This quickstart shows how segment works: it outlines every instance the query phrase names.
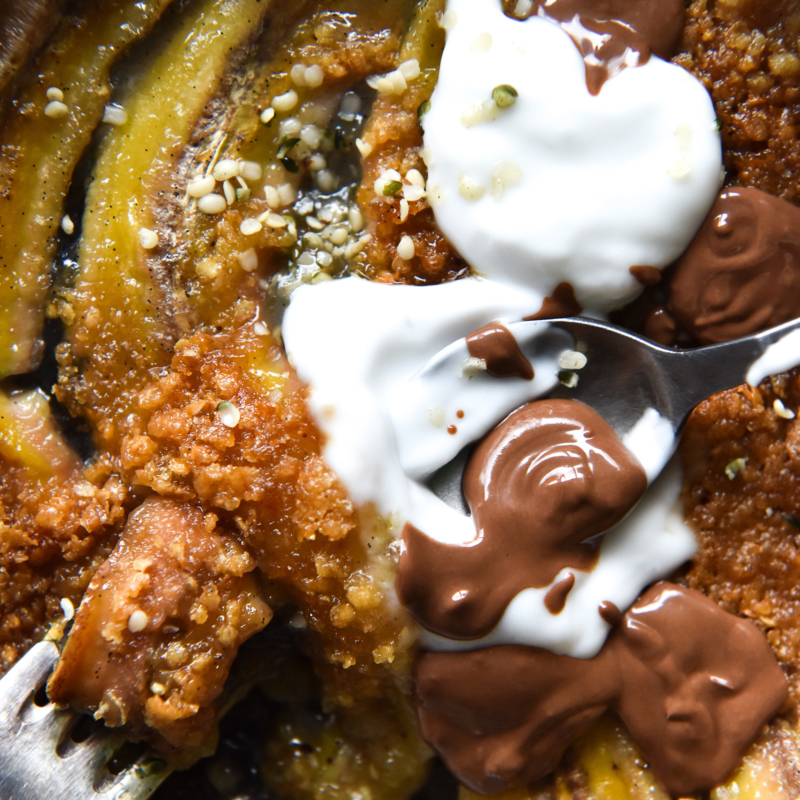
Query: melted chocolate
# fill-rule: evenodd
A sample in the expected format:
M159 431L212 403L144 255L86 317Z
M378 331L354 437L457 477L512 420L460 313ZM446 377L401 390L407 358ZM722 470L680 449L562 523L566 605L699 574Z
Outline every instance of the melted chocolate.
M608 709L617 710L659 780L676 796L693 795L721 784L735 768L765 723L781 708L788 695L788 684L763 634L751 623L729 614L697 592L665 582L651 587L624 616L599 655L589 661L559 656L538 648L504 646L463 653L424 653L418 661L415 673L417 708L422 734L464 784L481 793L496 792L539 779L555 768L568 745Z
M605 82L628 66L639 66L645 64L653 53L667 60L676 53L681 41L685 23L685 9L682 0L552 0L547 3L535 2L530 13L551 19L559 24L572 38L586 62L587 86L591 94L597 95Z
M675 266L669 285L667 309L684 328L702 344L720 343L757 332L800 316L800 210L789 202L752 188L739 188L723 191L691 245Z
M551 614L556 615L560 614L565 608L568 596L575 583L575 576L570 574L557 583L549 590L544 599L544 605Z
M436 633L464 640L484 636L497 624L511 599L526 587L547 587L564 567L590 571L597 559L597 546L586 541L619 522L642 495L648 482L640 465L598 413L580 402L567 400L547 400L530 403L510 415L478 445L464 472L464 493L476 522L477 538L466 546L439 543L408 523L403 532L405 548L398 567L397 588L399 598L421 624Z
M598 612L603 620L612 627L616 627L621 623L623 616L619 608L612 601L604 601L599 604Z
M513 335L506 327L499 323L493 322L473 332L466 337L467 346L471 357L482 359L486 364L487 372L494 377L502 378L511 377L520 377L526 380L532 380L534 376L534 371L532 366L521 350L517 341Z
M424 653L418 658L415 670L415 692L418 717L423 738L436 750L461 783L480 794L494 794L510 787L535 781L553 770L571 742L604 713L620 691L620 681L614 652L605 649L592 660L584 660L556 655L544 649L508 645L461 653Z
M644 286L650 286L657 285L660 281L662 276L661 272L658 268L650 266L632 266L629 271L638 282Z
M724 781L738 764L764 724L780 709L789 694L786 679L763 633L750 622L727 613L699 592L662 582L650 588L626 614L614 637L624 688L616 709L661 782L675 797L710 790Z
M583 309L575 296L574 289L570 283L564 282L557 285L552 295L545 298L541 308L536 314L526 317L525 320L540 320L553 319L579 315Z
M676 323L673 317L663 308L656 308L647 316L644 327L645 336L665 346L674 346L678 337L678 332Z

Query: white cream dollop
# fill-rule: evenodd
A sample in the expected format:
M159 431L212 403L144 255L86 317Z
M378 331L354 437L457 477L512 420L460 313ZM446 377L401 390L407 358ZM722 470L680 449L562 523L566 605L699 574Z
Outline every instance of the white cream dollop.
M703 85L683 69L654 56L643 66L625 68L593 96L587 90L585 64L570 36L553 21L535 17L523 22L504 16L499 0L448 0L447 9L455 23L450 27L430 111L423 118L429 191L438 225L475 270L495 282L534 288L547 296L559 282L569 281L584 308L603 313L632 300L641 289L629 271L632 266L666 267L685 250L711 207L721 183L721 148L714 107ZM519 94L512 106L498 109L491 101L494 87L510 84ZM489 32L492 45L485 49L472 46Z

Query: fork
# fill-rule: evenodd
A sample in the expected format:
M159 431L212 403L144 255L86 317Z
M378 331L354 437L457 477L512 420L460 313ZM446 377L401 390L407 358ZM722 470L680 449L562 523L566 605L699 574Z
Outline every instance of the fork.
M46 640L32 647L0 681L0 800L146 800L171 771L161 759L144 756L114 776L105 767L124 741L123 737L105 729L94 733L84 742L76 743L68 736L82 715L72 710L59 708L51 702L41 707L34 701L60 654L55 642Z

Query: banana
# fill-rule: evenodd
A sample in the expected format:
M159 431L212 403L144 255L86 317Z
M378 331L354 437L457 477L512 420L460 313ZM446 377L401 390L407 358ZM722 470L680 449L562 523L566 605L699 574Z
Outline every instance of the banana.
M172 0L143 3L132 0L112 0L104 5L102 16L85 13L63 18L53 41L29 72L28 80L0 129L0 196L2 200L2 223L0 227L0 269L4 278L0 295L0 378L29 371L38 365L43 345L41 337L54 254L66 196L76 166L102 118L110 93L110 70L121 53L150 31ZM62 94L63 101L49 100L45 90L52 87Z

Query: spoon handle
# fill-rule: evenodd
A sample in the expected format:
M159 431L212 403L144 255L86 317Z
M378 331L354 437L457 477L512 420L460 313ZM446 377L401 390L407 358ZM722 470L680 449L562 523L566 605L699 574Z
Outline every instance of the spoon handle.
M678 428L696 405L714 394L749 382L756 385L768 375L787 370L800 363L800 333L787 340L787 336L800 329L800 318L757 334L721 344L683 351L666 351L664 355L664 366L668 371L680 398L671 417ZM766 352L778 342L782 342L763 359Z

